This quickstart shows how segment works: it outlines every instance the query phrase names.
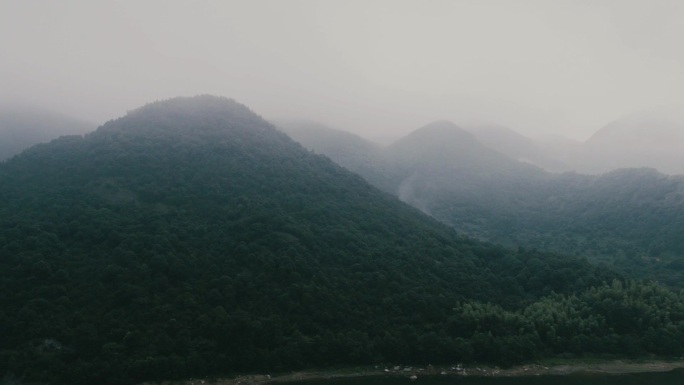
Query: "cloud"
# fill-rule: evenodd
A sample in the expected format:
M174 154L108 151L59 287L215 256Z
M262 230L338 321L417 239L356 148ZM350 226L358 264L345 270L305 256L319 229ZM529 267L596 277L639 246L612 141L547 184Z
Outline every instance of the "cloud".
M91 120L105 121L148 101L179 95L211 93L234 97L268 118L295 117L313 119L365 135L398 135L435 119L496 121L531 135L544 132L584 138L610 120L635 111L658 108L684 100L684 52L679 48L684 30L681 1L494 1L307 1L130 1L105 2L73 1L62 3L5 0L0 18L0 80L4 85L0 98L23 98Z

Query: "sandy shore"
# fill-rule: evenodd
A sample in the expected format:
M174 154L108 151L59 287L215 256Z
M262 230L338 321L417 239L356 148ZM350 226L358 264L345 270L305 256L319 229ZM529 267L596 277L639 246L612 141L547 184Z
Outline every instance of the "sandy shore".
M617 360L597 363L584 363L580 362L560 365L529 364L503 369L497 367L479 366L441 365L437 366L414 367L410 366L381 366L341 369L337 370L303 371L275 375L263 374L243 375L232 378L206 379L192 379L183 381L161 382L153 383L157 385L262 385L320 379L347 378L377 376L409 377L434 376L495 376L500 377L517 376L566 375L576 373L601 373L614 374L652 372L662 372L684 367L684 360L669 362L665 361L635 362ZM151 382L140 385L153 385Z

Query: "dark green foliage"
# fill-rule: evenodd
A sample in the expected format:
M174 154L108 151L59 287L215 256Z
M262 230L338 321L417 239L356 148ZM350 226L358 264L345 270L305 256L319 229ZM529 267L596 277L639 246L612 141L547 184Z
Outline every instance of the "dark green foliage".
M593 262L603 262L633 277L657 280L670 286L681 288L684 281L684 203L684 176L665 176L652 169L623 169L596 176L582 175L574 173L552 174L530 165L518 162L484 146L468 133L449 122L437 122L419 129L385 149L373 153L377 161L364 162L362 166L353 160L356 152L346 147L344 152L330 150L324 134L319 132L317 141L302 141L366 178L370 182L453 227L461 234L510 246L520 246L584 256ZM358 145L366 154L368 145ZM362 159L371 159L367 154Z
M207 96L151 104L105 125L86 137L69 137L35 147L0 166L0 360L0 371L21 379L57 383L119 384L246 371L281 371L305 367L392 361L415 362L489 361L507 363L564 351L546 329L559 328L555 315L570 306L587 319L575 352L592 345L592 352L620 353L626 343L636 352L671 354L684 340L676 301L681 298L656 286L623 283L619 275L578 259L521 249L513 251L460 237L452 230L367 184L363 179L302 148L239 103ZM666 302L657 302L655 295L637 297L626 309L605 301L604 296L618 299L651 290ZM638 314L643 322L624 324L623 314ZM536 311L552 314L542 322L527 314ZM615 286L590 289L612 281Z
M684 177L662 175L651 169L625 169L597 176L590 176L574 174L549 175L543 178L525 178L512 184L503 179L492 181L492 189L506 192L504 196L483 193L481 197L467 196L453 189L444 189L423 199L431 202L424 207L437 218L455 227L463 233L509 245L518 245L584 256L593 261L607 263L633 277L653 279L680 289L684 280L684 272L680 266L684 261L684 245L681 235L684 230Z

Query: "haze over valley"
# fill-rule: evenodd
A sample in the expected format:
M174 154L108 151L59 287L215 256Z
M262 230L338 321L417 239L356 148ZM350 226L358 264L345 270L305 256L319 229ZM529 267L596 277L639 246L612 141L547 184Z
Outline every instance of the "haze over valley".
M82 384L207 383L263 385L300 379L371 376L364 381L391 384L409 381L460 381L474 374L484 381L527 381L523 378L490 380L490 376L561 374L609 367L618 372L675 370L660 378L676 379L684 365L684 75L680 37L684 35L684 3L672 0L587 2L579 0L394 1L122 1L47 3L0 0L0 363L1 384Z

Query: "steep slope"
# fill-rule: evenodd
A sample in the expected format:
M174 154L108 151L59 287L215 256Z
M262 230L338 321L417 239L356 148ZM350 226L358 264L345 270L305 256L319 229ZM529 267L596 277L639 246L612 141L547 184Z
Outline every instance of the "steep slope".
M650 169L627 169L596 176L568 173L556 175L543 172L486 148L471 135L449 122L438 122L418 130L395 144L385 154L385 175L390 176L391 185L379 183L368 170L369 163L362 168L347 160L348 168L365 176L369 181L455 228L459 233L511 246L521 246L585 256L595 262L605 262L632 276L656 280L681 289L684 279L684 244L679 236L684 230L684 180L680 177L668 177ZM576 150L580 149L580 143L564 143ZM347 149L346 154L354 154L354 149ZM327 146L319 145L325 155Z
M439 121L422 127L386 148L387 157L395 167L393 178L395 187L394 191L402 200L411 204L430 214L434 214L434 203L446 199L458 202L458 206L467 210L473 209L486 211L497 206L507 206L508 202L516 200L518 194L525 194L531 180L542 178L546 175L540 168L514 160L481 144L473 135L448 121ZM470 226L456 226L457 230L472 235L478 235L478 230Z
M388 153L396 162L411 168L441 168L445 167L492 172L505 172L510 166L510 162L505 156L482 145L473 135L449 121L436 121L420 128L395 142L387 148Z
M596 176L569 173L554 176L532 183L526 193L517 195L517 200L508 204L502 201L492 202L487 212L472 204L469 211L460 208L461 200L451 195L432 202L431 209L435 217L458 228L466 228L472 224L478 224L479 237L511 246L517 245L584 256L595 262L604 262L632 276L656 280L681 289L684 279L684 245L680 235L684 229L684 178L664 175L652 169L623 169Z
M389 176L392 172L384 157L382 147L372 142L345 131L330 128L320 123L303 121L276 121L276 126L305 147L328 157L338 164L363 176L367 179L373 181L375 185L383 189L389 189Z
M537 142L506 127L498 125L480 125L467 128L482 144L503 154L513 159L523 162L532 164L552 172L560 172L569 170L568 166L556 158L549 155Z
M19 153L32 145L49 141L63 135L79 135L93 130L96 126L71 117L40 108L29 106L0 106L0 162L5 160Z
M156 102L109 122L85 137L67 137L34 147L0 166L0 349L0 372L5 378L54 383L119 384L257 370L289 370L302 367L383 362L428 362L481 361L506 363L566 352L620 353L628 342L635 353L671 354L684 344L684 299L655 286L624 285L618 275L578 259L523 250L511 251L461 238L450 229L367 184L363 179L304 149L243 106L227 99L204 96ZM631 297L625 310L602 298ZM639 324L614 315L630 310ZM662 335L670 341L665 345L653 342ZM565 331L566 321L576 325Z
M684 178L666 176L649 169L632 169L620 170L597 176L580 175L571 173L556 175L542 172L493 152L448 124L441 123L432 129L420 129L404 139L401 148L395 151L399 160L410 164L405 168L414 167L414 176L406 179L397 191L399 197L466 234L490 241L586 256L595 261L607 262L633 276L658 280L680 288L684 278L684 244L678 234L684 231ZM670 148L677 148L679 131L675 125L660 124L659 129L633 121L633 126L620 124L596 135L591 142L612 143L627 152L630 147L618 144L629 137L635 142L633 148L662 148L667 141L671 141ZM662 155L671 162L684 154L663 151ZM408 154L403 160L401 154Z

